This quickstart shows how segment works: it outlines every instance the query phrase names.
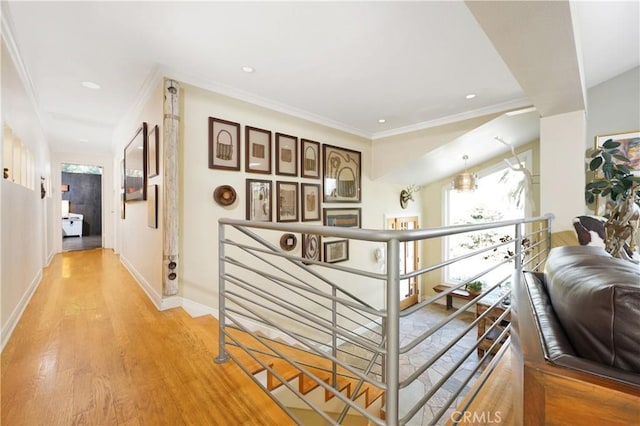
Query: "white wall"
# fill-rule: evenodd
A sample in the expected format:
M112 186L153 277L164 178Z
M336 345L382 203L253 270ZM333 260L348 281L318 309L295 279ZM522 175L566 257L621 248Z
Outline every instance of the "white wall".
M271 175L264 175L236 171L214 170L208 168L208 116L241 123L241 146L244 154L244 126L252 126L272 131L272 142L275 146L275 131L332 145L360 151L362 155L362 202L357 204L349 203L325 203L322 207L362 207L362 227L383 229L385 215L419 215L419 198L404 211L399 207L399 186L379 183L371 179L371 149L369 140L291 116L184 84L183 91L184 95L182 153L180 241L181 247L179 275L181 279L181 295L187 300L196 302L209 307L217 308L218 265L217 222L221 217L245 219L245 196L246 178L272 180L274 192L276 180L322 184L320 180L306 179L275 175L275 166ZM344 265L355 265L365 268L375 268L372 248L358 250L355 244L350 249L350 261ZM236 202L228 207L223 207L214 202L212 195L216 187L227 183L234 187L238 195Z
M51 229L47 224L46 212L53 206L52 198L40 199L40 176L50 179L50 163L48 146L44 137L35 108L28 95L11 53L3 38L2 43L2 122L10 126L14 133L33 156L33 168L31 178L34 182L33 189L2 179L0 186L1 199L0 276L0 294L1 348L5 345L42 276L42 268L46 265L52 254L52 248L50 243Z
M163 94L162 81L154 81L151 86L148 95L141 100L140 108L121 125L114 134L113 144L115 152L110 164L113 174L103 180L110 185L110 198L108 204L111 214L110 220L103 220L115 227L113 235L115 240L113 245L120 254L123 263L135 277L157 307L160 307L162 299L162 243L162 174L163 162L160 154L159 175L148 180L148 185L158 184L158 229L148 227L148 201L127 202L125 208L125 219L120 219L121 161L124 156L124 150L145 121L148 125L149 132L153 126L158 125L159 147L158 153L162 153L163 133Z
M587 93L588 104L586 149L594 148L595 137L599 135L606 135L640 130L640 67L636 67L628 71L589 89Z

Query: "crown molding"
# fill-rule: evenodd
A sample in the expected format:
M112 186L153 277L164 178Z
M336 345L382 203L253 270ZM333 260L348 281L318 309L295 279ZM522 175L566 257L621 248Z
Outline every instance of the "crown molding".
M212 81L196 77L164 66L165 76L198 87L226 96L296 117L357 136L371 140L372 134L338 121L332 120L316 114L280 103L225 85Z

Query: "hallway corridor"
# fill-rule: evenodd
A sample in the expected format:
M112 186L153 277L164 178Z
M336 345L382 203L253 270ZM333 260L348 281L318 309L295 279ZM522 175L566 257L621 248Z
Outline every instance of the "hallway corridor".
M59 253L43 272L43 279L4 350L1 358L1 399L0 424L4 426L61 425L83 424L104 425L285 425L293 423L234 363L217 365L213 362L217 349L217 323L212 317L193 319L180 308L162 312L157 310L110 249Z

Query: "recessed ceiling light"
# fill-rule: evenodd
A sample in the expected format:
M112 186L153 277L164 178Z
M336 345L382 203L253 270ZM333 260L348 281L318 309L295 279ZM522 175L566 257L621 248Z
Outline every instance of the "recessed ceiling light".
M96 90L101 88L102 87L98 84L94 82L90 81L85 81L81 82L81 84L83 87Z
M90 141L89 140L85 138L81 138L77 140L82 143L86 143Z
M379 119L378 122L381 123L385 123L386 121L386 119Z
M247 66L243 66L242 69L244 72L249 73L253 73L255 71L253 67Z
M466 99L472 99L476 97L476 94L475 93L471 93L466 95Z

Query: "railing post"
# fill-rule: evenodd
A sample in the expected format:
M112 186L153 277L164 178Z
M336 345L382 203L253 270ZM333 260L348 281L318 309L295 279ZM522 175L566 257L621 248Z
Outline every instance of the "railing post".
M225 345L225 336L224 332L226 315L225 308L225 242L224 244L225 237L224 224L219 223L218 228L218 252L219 290L219 348L218 355L215 359L215 362L219 364L226 362L229 358L226 352Z
M387 355L385 365L386 382L385 409L385 417L388 425L398 425L399 419L399 335L399 313L400 309L399 284L399 240L395 239L391 239L387 244L387 316L386 329Z
M337 291L334 286L332 289L333 302L332 303L332 355L333 359L337 359L337 303L336 299L337 295ZM332 387L337 388L337 363L334 361L332 361Z

